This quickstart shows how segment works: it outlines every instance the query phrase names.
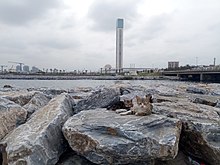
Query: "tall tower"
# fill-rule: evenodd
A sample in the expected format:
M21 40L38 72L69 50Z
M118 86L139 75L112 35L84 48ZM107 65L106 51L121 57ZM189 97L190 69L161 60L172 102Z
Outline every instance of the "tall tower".
M124 20L122 19L117 19L116 28L116 72L119 73L122 71L123 65L123 32Z

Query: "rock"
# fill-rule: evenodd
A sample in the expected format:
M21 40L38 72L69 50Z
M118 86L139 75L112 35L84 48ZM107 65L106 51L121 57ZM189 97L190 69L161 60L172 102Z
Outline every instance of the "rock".
M217 102L220 98L219 96L208 95L194 94L188 94L186 95L185 93L185 97L186 97L191 101L194 103L207 105L212 106L216 106Z
M4 135L6 135L15 128L19 125L25 122L26 120L27 115L27 111L19 105L14 103L14 102L8 100L4 98L0 97L0 140L6 136Z
M158 161L157 160L156 165L188 165L190 164L189 159L189 157L184 154L184 153L180 151L176 157L172 160L164 161Z
M19 91L7 92L3 94L3 97L16 103L17 104L21 105L22 106L23 106L29 102L34 95L36 91L33 91L29 92L26 90L21 90Z
M187 153L208 163L213 165L217 165L220 161L220 116L219 109L214 107L209 106L200 104L196 104L189 102L185 102L181 102L173 103L166 102L160 103L153 103L153 113L167 115L174 114L173 117L180 119L183 123L183 127L181 135L180 145L183 150Z
M173 159L177 155L178 149L178 145L181 129L181 122L176 119L167 118L163 116L157 115L142 116L142 117L133 115L121 116L112 111L110 111L103 109L91 110L83 111L71 117L64 125L62 129L65 137L73 150L82 155L92 162L98 164L143 164L154 164L154 159L165 160Z
M82 100L78 102L74 108L74 112L79 112L83 110L86 110L100 108L104 108L111 104L115 103L113 102L118 102L120 100L119 95L120 97L120 92L119 88L100 88L100 89L93 91L87 98Z
M12 86L10 85L4 85L3 88L12 88Z
M205 161L202 162L208 163L212 165L219 165L220 159L220 124L216 123L198 122L193 121L193 122L189 121L185 121L183 125L183 129L180 144L182 149L186 152L193 156L201 159Z
M179 100L179 98L175 97L163 96L155 94L154 96L153 94L153 101L154 103L169 102L178 102Z
M42 90L43 93L47 95L48 95L52 96L50 95L55 96L62 94L62 93L66 93L68 91L61 89L45 89L47 90Z
M217 90L212 91L211 94L212 95L216 96L220 96L220 90L217 89Z
M40 109L40 108L44 106L49 102L51 98L42 93L36 93L29 102L25 105L22 107L25 108L27 110L28 114L28 118L36 111Z
M220 108L220 102L219 98L216 102L216 103L215 107Z
M206 104L204 105L214 106L212 107L216 106L216 102L213 102L202 98L198 98L198 97L194 99L193 102L193 103Z
M75 151L69 150L65 152L61 157L59 161L56 165L95 165L95 164L89 161L83 157L79 155L78 155L74 152Z
M49 88L44 87L40 88L29 88L26 90L30 92L33 91L37 91L42 93L51 97L54 97L63 93L67 93L67 90L56 88L58 89L54 88Z
M84 99L86 99L90 94L91 96L91 94L94 89L86 87L85 88L81 87L79 87L68 91L69 95L71 95L71 96L75 102L76 103Z
M187 87L186 91L190 93L201 94L208 94L209 93L208 90L200 87L196 87L191 86Z
M66 148L65 141L63 137L61 129L65 121L73 114L72 107L72 101L70 95L63 94L53 99L45 106L36 112L31 118L31 119L24 124L14 130L12 133L5 137L1 143L2 148L3 152L5 150L2 154L8 157L3 157L3 161L8 162L9 165L22 164L40 165L38 164L52 165L56 164L60 155L64 152Z

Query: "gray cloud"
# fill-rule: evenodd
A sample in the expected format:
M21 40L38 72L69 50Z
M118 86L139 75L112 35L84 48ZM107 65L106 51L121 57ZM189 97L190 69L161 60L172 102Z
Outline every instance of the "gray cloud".
M115 28L116 20L119 16L125 19L124 39L124 67L129 67L131 63L138 67L167 67L167 61L172 60L179 60L181 65L190 64L195 64L195 57L198 57L199 64L210 64L216 56L219 65L220 41L220 21L217 19L220 15L219 5L220 1L214 0L210 3L204 0L199 3L189 0L178 2L174 0L167 2L163 0L157 0L153 1L149 0L95 0L91 1L55 0L0 0L0 60L2 64L7 64L8 61L14 61L23 62L30 66L34 65L40 68L55 68L53 67L68 69L89 69L96 70L102 67L106 64L111 64L114 68L115 64Z
M21 25L27 23L32 20L40 17L44 15L48 10L59 6L59 1L57 0L17 0L19 1L11 0L1 0L0 3L0 21L7 24Z
M133 19L137 16L137 10L136 12L137 6L141 1L131 0L124 0L120 1L114 0L108 0L102 1L104 0L97 0L99 1L95 1L89 9L88 13L88 17L93 21L92 29L99 31L110 31L115 30L116 19L119 18L124 18L126 19L125 26L128 27L130 26L130 22L129 21Z
M59 50L65 49L76 48L80 46L80 42L77 40L69 39L65 38L67 39L57 37L53 38L48 37L48 38L44 40L38 41L35 43L33 43L34 46L47 48L56 49L61 49Z
M143 26L140 30L142 35L141 35L140 39L143 41L148 40L150 40L160 37L160 35L165 32L166 32L167 29L167 25L171 19L171 16L166 14L160 14L162 15L158 15L150 18Z

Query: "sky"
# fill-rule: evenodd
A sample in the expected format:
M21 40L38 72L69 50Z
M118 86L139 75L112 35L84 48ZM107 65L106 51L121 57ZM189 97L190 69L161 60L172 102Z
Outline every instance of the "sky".
M116 18L124 18L124 67L131 67L129 66L141 67L166 68L168 61L179 61L181 66L188 65L208 65L213 64L214 58L216 58L216 64L220 64L220 0L113 0L28 0L0 0L0 65L6 65L10 68L16 65L7 61L21 62L30 66L36 66L42 69L56 68L68 71L79 70L89 70L96 71L108 64L115 68L116 50Z

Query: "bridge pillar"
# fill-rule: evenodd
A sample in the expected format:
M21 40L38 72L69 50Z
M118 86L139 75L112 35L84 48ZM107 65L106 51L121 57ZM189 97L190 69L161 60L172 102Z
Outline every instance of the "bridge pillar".
M203 81L203 75L204 74L200 73L200 81Z

